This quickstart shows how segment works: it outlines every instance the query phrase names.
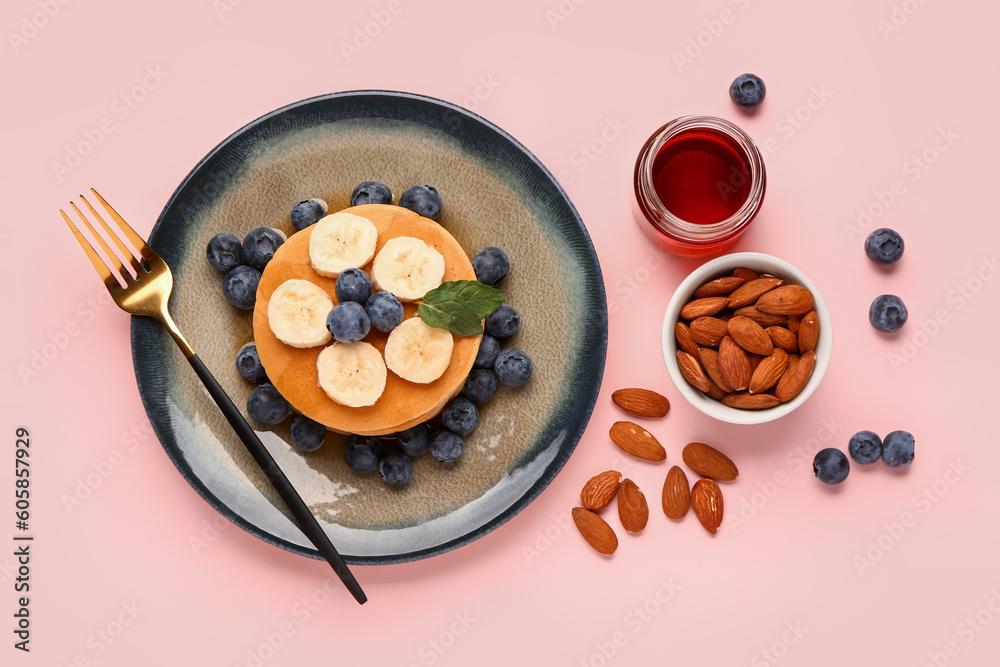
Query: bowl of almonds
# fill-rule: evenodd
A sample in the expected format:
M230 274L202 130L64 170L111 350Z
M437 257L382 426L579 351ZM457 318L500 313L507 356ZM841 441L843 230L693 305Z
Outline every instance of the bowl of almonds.
M784 260L765 254L748 252L725 255L701 265L680 284L666 309L661 344L669 375L680 393L699 410L719 420L737 424L756 424L771 421L787 414L803 403L818 386L829 364L832 350L832 327L829 312L818 290L804 273Z

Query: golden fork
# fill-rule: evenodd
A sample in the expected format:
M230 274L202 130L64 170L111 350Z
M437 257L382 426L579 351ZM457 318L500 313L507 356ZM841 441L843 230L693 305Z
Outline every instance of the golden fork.
M131 245L127 245L82 194L81 199L112 240L128 264L128 269L73 201L69 204L99 244L114 267L113 272L64 211L60 212L119 307L130 314L154 317L163 323L235 431L291 511L299 527L328 562L358 602L363 604L367 599L360 586L311 512L238 409L186 340L169 314L168 307L173 281L169 267L105 200L97 191L90 189Z

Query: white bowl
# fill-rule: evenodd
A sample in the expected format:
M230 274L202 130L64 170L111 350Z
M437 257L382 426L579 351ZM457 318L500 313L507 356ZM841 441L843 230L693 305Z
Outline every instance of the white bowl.
M662 350L669 375L680 393L695 407L710 417L733 424L759 424L774 420L790 413L807 400L819 384L828 368L832 353L833 333L829 311L818 289L804 273L790 263L770 255L751 252L744 252L725 255L705 263L689 275L677 288L666 310L662 333ZM745 267L761 273L774 274L789 283L802 285L811 291L815 302L814 308L819 318L820 331L816 349L816 365L805 387L793 400L762 410L747 410L729 407L695 389L682 376L677 361L678 346L674 333L675 324L680 320L680 311L685 304L692 300L694 291L701 285L713 279L732 274L733 269Z

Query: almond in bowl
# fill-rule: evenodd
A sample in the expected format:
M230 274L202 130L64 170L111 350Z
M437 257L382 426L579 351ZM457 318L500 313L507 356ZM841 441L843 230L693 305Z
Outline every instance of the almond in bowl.
M678 287L666 311L661 344L669 374L682 395L705 414L729 423L748 424L767 422L785 415L803 403L818 385L828 365L832 348L832 329L829 312L816 287L804 273L782 259L759 253L735 253L712 260L692 272Z

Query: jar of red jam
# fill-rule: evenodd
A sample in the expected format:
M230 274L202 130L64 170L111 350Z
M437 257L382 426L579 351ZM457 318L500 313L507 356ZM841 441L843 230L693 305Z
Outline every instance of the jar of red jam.
M655 243L667 251L684 256L699 256L717 253L736 240L748 227L758 212L764 197L766 182L764 163L759 150L747 134L731 122L710 116L685 116L669 122L658 130L647 140L637 159L634 172L635 216L640 226Z

